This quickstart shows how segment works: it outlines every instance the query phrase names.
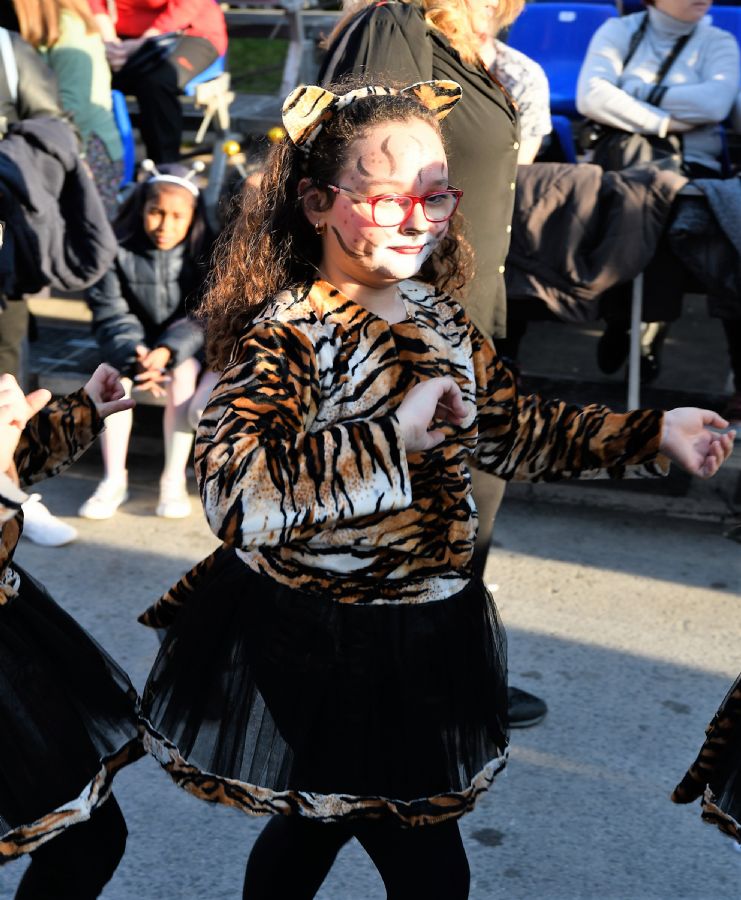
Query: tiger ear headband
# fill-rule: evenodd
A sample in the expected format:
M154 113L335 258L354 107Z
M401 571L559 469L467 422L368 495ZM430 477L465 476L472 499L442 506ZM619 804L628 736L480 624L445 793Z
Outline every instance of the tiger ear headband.
M183 177L167 173L160 173L157 168L155 163L150 159L146 159L141 162L140 166L143 171L150 173L145 183L147 184L160 183L170 183L181 187L187 190L196 198L200 195L200 190L193 180L195 176L205 170L205 164L200 160L195 160L187 174Z
M296 88L287 97L282 108L282 116L284 127L292 143L308 155L314 141L325 124L341 110L357 100L374 96L413 95L422 106L432 112L438 120L443 119L461 99L462 89L458 83L450 80L433 80L413 84L398 90L382 86L366 86L341 95L337 95L319 86L303 85Z

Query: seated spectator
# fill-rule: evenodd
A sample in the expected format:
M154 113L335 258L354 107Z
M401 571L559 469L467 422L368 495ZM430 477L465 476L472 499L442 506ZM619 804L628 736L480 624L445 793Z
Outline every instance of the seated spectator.
M130 393L133 386L166 397L163 425L165 453L157 515L167 518L181 518L190 515L191 507L186 488L186 467L190 459L194 435L191 409L205 405L196 390L203 367L203 333L200 325L187 316L199 299L206 277L210 243L202 199L189 171L179 164L153 170L148 179L137 186L121 208L114 225L120 243L115 263L101 280L88 291L87 298L93 314L93 328L103 358L122 373L125 389ZM106 475L78 513L88 519L109 519L128 496L127 450L133 421L130 409L110 417L100 441Z
M84 153L109 217L114 218L118 192L123 175L123 148L112 111L110 70L107 63L103 42L86 0L13 0L21 35L35 48L43 53L57 79L62 106L72 117L81 135Z
M684 171L692 177L720 176L722 143L719 125L729 115L739 87L739 47L731 34L702 21L711 3L694 0L648 0L647 11L608 20L597 30L589 46L577 84L577 107L580 113L611 130L595 144L595 160L603 162L607 153L600 153L602 141L614 141L614 130L645 135L647 140L633 143L637 154L624 158L624 164L646 161L656 157L680 153ZM666 323L680 315L682 293L689 280L680 263L664 247L645 275L644 321L659 324L644 329L642 370L646 381L658 375L659 352L667 331ZM604 299L603 308L607 326L598 348L598 362L603 372L617 372L627 356L629 347L629 289L620 289Z
M119 0L115 3L104 0L90 0L92 10L106 45L107 58L113 74L113 87L136 97L139 105L141 134L148 156L156 163L175 162L179 159L183 127L183 119L179 96L186 84L226 52L227 44L226 24L220 6L213 0Z

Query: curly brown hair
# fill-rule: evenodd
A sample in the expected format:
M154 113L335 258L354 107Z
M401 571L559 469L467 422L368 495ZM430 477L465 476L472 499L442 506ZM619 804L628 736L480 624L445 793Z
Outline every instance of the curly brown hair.
M308 156L287 138L273 147L268 157L260 189L244 191L240 208L232 223L219 239L209 286L197 314L206 321L209 364L220 370L229 362L238 337L271 298L281 290L299 287L312 281L321 262L322 242L303 213L298 190L299 182L308 176L317 185L335 182L344 165L351 143L381 123L422 119L440 133L437 119L415 97L405 94L359 99L345 107L326 123L312 145ZM454 217L446 237L421 269L419 278L449 292L460 290L469 277L471 254ZM365 84L354 75L331 89L340 94ZM324 190L326 209L334 203L334 194Z

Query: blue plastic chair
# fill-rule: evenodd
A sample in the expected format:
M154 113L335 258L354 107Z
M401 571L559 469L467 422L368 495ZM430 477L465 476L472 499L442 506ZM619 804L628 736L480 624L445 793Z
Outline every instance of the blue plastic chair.
M225 69L225 56L221 56L214 61L210 66L200 73L194 76L183 88L183 93L188 96L194 96L195 90L198 85L211 80L224 73Z
M729 6L713 6L710 10L706 17L714 26L730 32L734 35L739 43L741 43L741 7Z
M133 180L134 174L136 157L134 139L131 121L128 111L125 96L121 91L113 89L111 93L113 114L123 145L123 152L124 172L121 186L129 183Z
M550 85L551 107L552 114L573 117L577 115L575 102L577 78L589 43L596 30L608 19L617 15L614 5L576 2L568 3L541 2L527 4L509 32L508 43L536 61L544 68Z
M558 142L564 162L574 163L578 162L576 148L572 131L571 120L564 116L560 115L552 115L551 119L552 123L552 137Z

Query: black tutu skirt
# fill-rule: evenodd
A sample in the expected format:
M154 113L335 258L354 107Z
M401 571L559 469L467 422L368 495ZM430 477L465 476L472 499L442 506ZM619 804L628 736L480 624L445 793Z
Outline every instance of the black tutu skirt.
M733 684L706 730L706 738L696 759L672 794L672 801L679 803L689 803L702 796L702 819L715 826L741 843L741 675Z
M420 604L350 605L289 589L253 572L231 551L225 551L179 609L168 630L144 692L145 744L180 785L202 799L228 804L254 814L298 814L320 820L390 817L406 825L428 824L459 816L469 811L505 763L507 743L506 642L493 600L481 583L471 583L465 590L444 600Z
M139 737L136 693L125 673L79 625L54 602L43 587L15 564L20 580L19 594L0 606L0 864L31 851L70 826L89 818L92 812L109 797L113 776L120 768L144 754Z

